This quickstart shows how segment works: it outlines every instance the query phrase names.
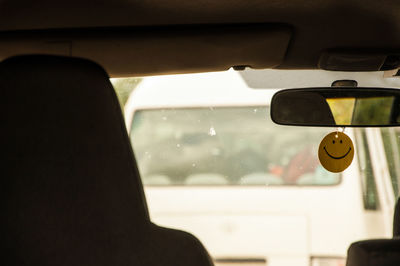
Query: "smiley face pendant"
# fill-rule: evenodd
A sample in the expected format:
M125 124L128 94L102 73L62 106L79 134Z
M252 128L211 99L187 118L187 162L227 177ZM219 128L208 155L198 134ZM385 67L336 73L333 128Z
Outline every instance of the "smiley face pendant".
M354 148L352 140L345 134L341 132L333 132L324 137L324 138L321 142L319 148L318 155L321 165L327 170L331 172L336 173L344 171L352 162L354 155Z

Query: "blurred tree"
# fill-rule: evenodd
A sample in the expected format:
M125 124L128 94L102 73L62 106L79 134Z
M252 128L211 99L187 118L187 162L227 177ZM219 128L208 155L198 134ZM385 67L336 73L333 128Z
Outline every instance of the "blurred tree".
M352 124L359 125L366 125L370 124L373 125L386 125L390 124L391 120L391 115L394 101L394 97L373 97L371 98L361 98L357 99L355 104L354 111L352 119Z
M129 97L129 96L136 87L140 82L143 78L133 78L129 77L131 78L113 78L112 77L111 82L115 90L120 103L122 110L126 103Z

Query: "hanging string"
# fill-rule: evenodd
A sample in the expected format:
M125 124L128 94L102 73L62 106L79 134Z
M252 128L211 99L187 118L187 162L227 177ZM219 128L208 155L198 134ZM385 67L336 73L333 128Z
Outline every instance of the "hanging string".
M338 138L338 134L339 132L344 133L345 131L345 127L341 127L341 131L339 126L338 128L337 126L336 131L335 138Z

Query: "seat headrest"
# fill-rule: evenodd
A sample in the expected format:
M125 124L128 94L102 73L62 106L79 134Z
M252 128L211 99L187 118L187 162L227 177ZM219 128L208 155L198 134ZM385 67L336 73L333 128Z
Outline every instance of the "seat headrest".
M129 141L118 101L105 71L95 63L86 60L63 57L47 56L21 56L8 59L0 63L0 75L2 130L1 144L3 155L1 179L3 209L2 217L6 217L2 235L9 251L8 257L15 253L15 259L33 262L42 256L58 257L57 261L64 261L68 266L69 254L73 257L91 258L82 254L90 252L100 258L111 249L115 250L131 241L125 236L140 233L140 227L149 221L143 190ZM82 265L92 265L88 262L82 261Z
M393 237L400 237L400 199L399 197L395 206L394 214L393 227Z
M347 266L398 266L400 263L400 239L377 239L375 240L368 240L356 242L352 244L348 250Z

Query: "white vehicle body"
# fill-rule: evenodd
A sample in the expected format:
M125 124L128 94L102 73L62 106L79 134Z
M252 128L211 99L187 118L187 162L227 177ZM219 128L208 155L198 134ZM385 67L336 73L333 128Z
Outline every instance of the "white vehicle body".
M365 129L375 176L380 176L375 180L381 206L376 210L368 210L364 209L362 181L359 162L356 153L352 165L343 172L340 184L332 186L203 186L144 186L152 221L160 225L180 229L193 233L201 240L217 263L221 265L236 265L242 261L242 265L297 266L308 266L313 258L345 258L347 249L350 243L362 239L378 237L390 237L394 197L388 175L379 129ZM275 90L250 90L237 72L229 71L221 73L193 74L145 78L132 94L125 108L126 122L129 131L135 113L139 110L171 108L215 107L226 106L253 106L268 105ZM354 130L346 129L346 133L353 139L357 137ZM317 260L313 265L319 265Z

